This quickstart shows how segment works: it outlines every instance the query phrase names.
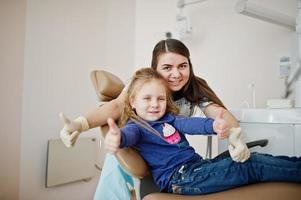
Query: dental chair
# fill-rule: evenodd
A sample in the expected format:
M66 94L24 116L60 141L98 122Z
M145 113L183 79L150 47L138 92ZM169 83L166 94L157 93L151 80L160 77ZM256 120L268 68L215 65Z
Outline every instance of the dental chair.
M125 148L118 151L115 155L122 168L130 175L134 178L134 186L137 200L143 199L144 200L204 200L202 199L211 200L256 200L301 200L301 184L275 182L269 183L258 183L240 187L221 192L204 195L197 195L193 196L173 194L165 193L161 193L155 184L149 171L148 167L143 159L135 149L131 148ZM116 98L120 93L124 87L123 82L116 76L106 71L100 70L91 71L91 79L98 97L101 104L100 106L109 101ZM259 146L263 147L267 144L267 140L260 140L252 142L246 144L250 148L255 146ZM106 125L101 127L102 141L109 129ZM225 152L217 156L229 156L229 152Z

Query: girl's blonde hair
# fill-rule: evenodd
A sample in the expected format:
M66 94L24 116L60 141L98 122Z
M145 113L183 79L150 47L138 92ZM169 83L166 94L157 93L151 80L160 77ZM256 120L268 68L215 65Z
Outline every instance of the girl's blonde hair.
M133 109L130 104L130 100L135 98L136 93L141 89L143 85L149 82L154 81L159 81L161 84L163 88L164 86L166 93L166 103L167 101L166 109L166 113L170 112L175 114L179 114L179 110L174 102L173 102L170 90L165 79L158 74L154 69L150 68L144 68L137 70L132 78L127 90L124 109L123 109L119 123L119 124L122 128L130 118L136 121L141 121L141 119L136 113Z

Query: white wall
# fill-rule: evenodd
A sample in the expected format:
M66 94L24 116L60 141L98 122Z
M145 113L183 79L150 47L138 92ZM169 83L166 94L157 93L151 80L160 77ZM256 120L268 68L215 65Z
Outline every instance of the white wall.
M21 124L22 87L24 58L25 22L26 0L16 0L10 1L0 1L0 27L1 31L0 38L0 92L1 96L0 111L0 158L1 162L0 167L0 199L11 200L18 199L19 182L20 150Z
M150 65L152 47L162 38L165 31L175 29L176 0L138 0L127 0L123 1L111 0L40 0L15 1L1 1L0 12L0 24L3 35L0 36L1 68L1 146L0 199L17 199L19 186L19 199L29 200L42 199L91 199L95 190L98 176L88 183L80 182L53 188L45 189L46 155L47 139L57 138L62 125L58 118L58 113L63 110L71 119L95 107L97 99L89 77L89 72L99 66L116 74L126 81L135 68ZM196 74L206 79L228 107L239 107L243 100L251 101L251 92L247 87L249 83L256 83L257 105L264 108L266 99L279 97L283 91L283 80L278 78L279 58L284 55L293 55L296 47L296 34L285 28L234 13L235 0L208 0L208 1L185 8L185 12L190 18L195 33L184 41L191 50L191 57ZM264 6L268 6L293 16L297 13L297 0L251 0ZM91 130L86 136L98 135L98 130Z
M236 13L234 9L237 0L207 0L207 1L185 7L184 14L189 17L193 28L193 34L189 37L183 40L190 50L195 73L196 74L206 79L210 85L222 100L228 108L237 108L241 106L242 101L247 100L252 105L252 93L248 86L250 83L254 83L256 88L256 103L258 107L265 107L267 99L278 98L283 94L284 88L283 80L279 78L279 61L281 56L291 56L297 54L294 52L296 45L296 34L289 29L242 15ZM139 0L136 6L136 55L135 62L136 67L141 66L150 65L151 51L156 42L164 36L164 32L176 29L176 1L172 0L167 0L163 1L157 0ZM249 1L278 11L295 17L297 12L297 0L251 0Z
M46 159L47 139L59 138L59 130L63 127L58 117L58 112L63 111L72 118L84 113L93 108L97 105L97 99L89 77L91 70L99 68L109 70L124 78L128 77L133 68L134 50L133 46L134 38L134 8L135 4L133 0L121 1L99 0L62 0L58 1L48 0L41 1L37 0L27 0L25 59L24 70L21 151L20 199L25 200L41 199L45 200L74 199L92 199L95 189L98 177L93 178L90 182L80 182L52 188L45 188ZM86 136L98 135L98 130L94 129Z

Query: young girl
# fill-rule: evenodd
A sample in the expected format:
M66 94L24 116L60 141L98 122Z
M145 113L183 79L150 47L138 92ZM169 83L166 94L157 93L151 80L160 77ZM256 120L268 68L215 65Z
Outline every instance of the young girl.
M128 88L125 105L120 124L123 128L119 129L111 118L107 119L110 128L105 140L105 146L111 152L117 152L119 148L130 147L135 147L148 164L155 181L162 191L166 192L192 195L216 192L251 183L273 181L282 181L297 182L301 183L301 158L277 157L257 153L253 153L248 161L243 163L239 162L234 162L230 157L208 160L203 160L194 150L189 144L185 137L185 134L216 134L221 138L226 138L229 134L229 123L223 119L223 109L220 109L215 119L207 118L189 118L176 115L178 111L171 98L168 86L164 80L157 72L149 68L137 70Z

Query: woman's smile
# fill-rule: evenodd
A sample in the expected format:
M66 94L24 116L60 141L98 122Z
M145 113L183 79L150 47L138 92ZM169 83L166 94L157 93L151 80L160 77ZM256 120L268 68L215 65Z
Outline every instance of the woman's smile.
M168 81L168 83L170 90L174 92L177 91L181 90L185 85L188 82L190 73L189 62L187 58L179 54L168 52L170 53L165 53L160 55L160 57L157 68L158 73L166 80Z
M173 86L177 86L181 84L182 82L182 80L172 81L169 80L168 83Z

